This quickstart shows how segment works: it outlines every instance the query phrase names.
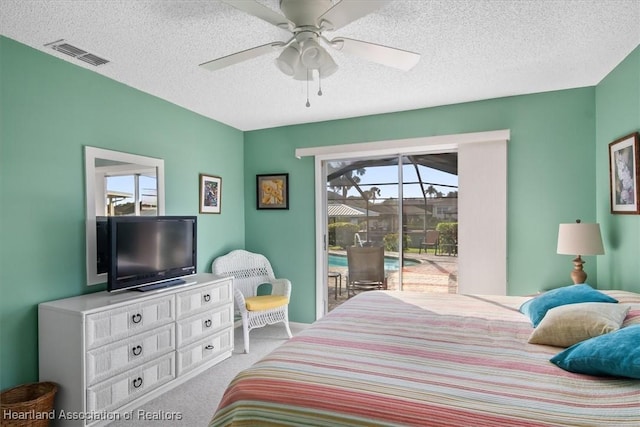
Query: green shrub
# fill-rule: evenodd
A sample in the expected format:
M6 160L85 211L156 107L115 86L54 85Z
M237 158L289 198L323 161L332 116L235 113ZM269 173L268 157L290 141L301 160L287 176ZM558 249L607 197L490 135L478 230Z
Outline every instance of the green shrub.
M354 244L354 235L359 229L359 225L346 222L336 222L328 225L329 243L330 246L338 246L345 248Z
M385 248L388 251L398 252L398 233L391 233L385 235L383 239ZM409 247L410 242L410 238L407 234L403 234L403 251L406 251Z
M446 245L453 245L457 244L458 228L458 222L452 222L450 223L441 223L437 224L436 229L439 233L439 243Z

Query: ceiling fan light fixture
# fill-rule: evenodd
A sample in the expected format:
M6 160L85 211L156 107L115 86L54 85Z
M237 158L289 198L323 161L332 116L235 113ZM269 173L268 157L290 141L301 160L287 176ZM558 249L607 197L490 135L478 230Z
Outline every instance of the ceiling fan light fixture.
M296 47L292 44L285 48L279 56L275 61L278 68L285 74L289 76L293 76L294 75L299 64L300 58L300 53Z
M325 51L325 57L323 62L321 66L318 71L319 71L319 75L321 79L325 79L333 74L338 70L338 66L330 55Z
M302 44L300 54L300 59L303 65L308 68L313 69L319 69L323 63L325 56L329 56L326 52L318 43L315 39L306 39Z
M303 81L314 81L313 70L307 68L299 62L294 74L293 77L294 80Z
M222 2L291 33L291 38L286 41L275 41L231 54L199 64L203 68L213 71L273 52L273 49L283 49L274 62L282 73L296 80L305 82L307 93L307 106L311 105L308 100L310 82L318 78L318 96L322 95L322 80L334 74L339 67L327 50L329 47L383 65L407 71L416 65L421 56L417 53L365 41L341 37L329 40L323 35L323 31L335 31L375 11L390 0L370 0L366 1L344 0L278 0L282 14L263 4L264 0L222 0Z

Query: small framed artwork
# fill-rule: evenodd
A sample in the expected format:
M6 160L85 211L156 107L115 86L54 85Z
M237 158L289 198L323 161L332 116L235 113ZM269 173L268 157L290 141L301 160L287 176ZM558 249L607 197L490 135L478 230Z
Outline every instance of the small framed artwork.
M288 173L281 173L279 174L273 174L257 175L257 209L289 209L289 196Z
M200 174L200 183L199 187L200 195L200 206L199 213L208 213L217 214L221 213L221 199L222 195L221 188L222 181L220 177Z
M639 133L636 132L618 139L609 144L610 193L611 201L611 213L618 214L640 214L640 152Z

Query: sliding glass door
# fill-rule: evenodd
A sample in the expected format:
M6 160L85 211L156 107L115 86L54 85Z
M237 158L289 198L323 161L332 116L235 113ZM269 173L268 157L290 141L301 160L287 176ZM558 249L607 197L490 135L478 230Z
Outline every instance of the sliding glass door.
M366 289L382 288L392 290L406 290L457 293L457 157L456 153L407 156L399 155L370 158L341 159L324 161L325 176L327 275L328 288L326 293L329 311L350 297ZM368 280L353 280L347 255L350 247L360 248L375 247L384 248L384 284L380 286L356 286Z

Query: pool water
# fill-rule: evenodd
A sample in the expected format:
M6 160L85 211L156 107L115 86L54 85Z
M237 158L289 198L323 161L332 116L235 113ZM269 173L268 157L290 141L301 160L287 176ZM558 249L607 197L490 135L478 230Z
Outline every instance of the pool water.
M347 259L346 255L328 254L328 260L329 268L334 267L347 267ZM399 263L398 258L392 257L384 257L384 266L385 270L399 270L398 265ZM404 265L407 266L418 265L420 262L408 259L404 259Z

